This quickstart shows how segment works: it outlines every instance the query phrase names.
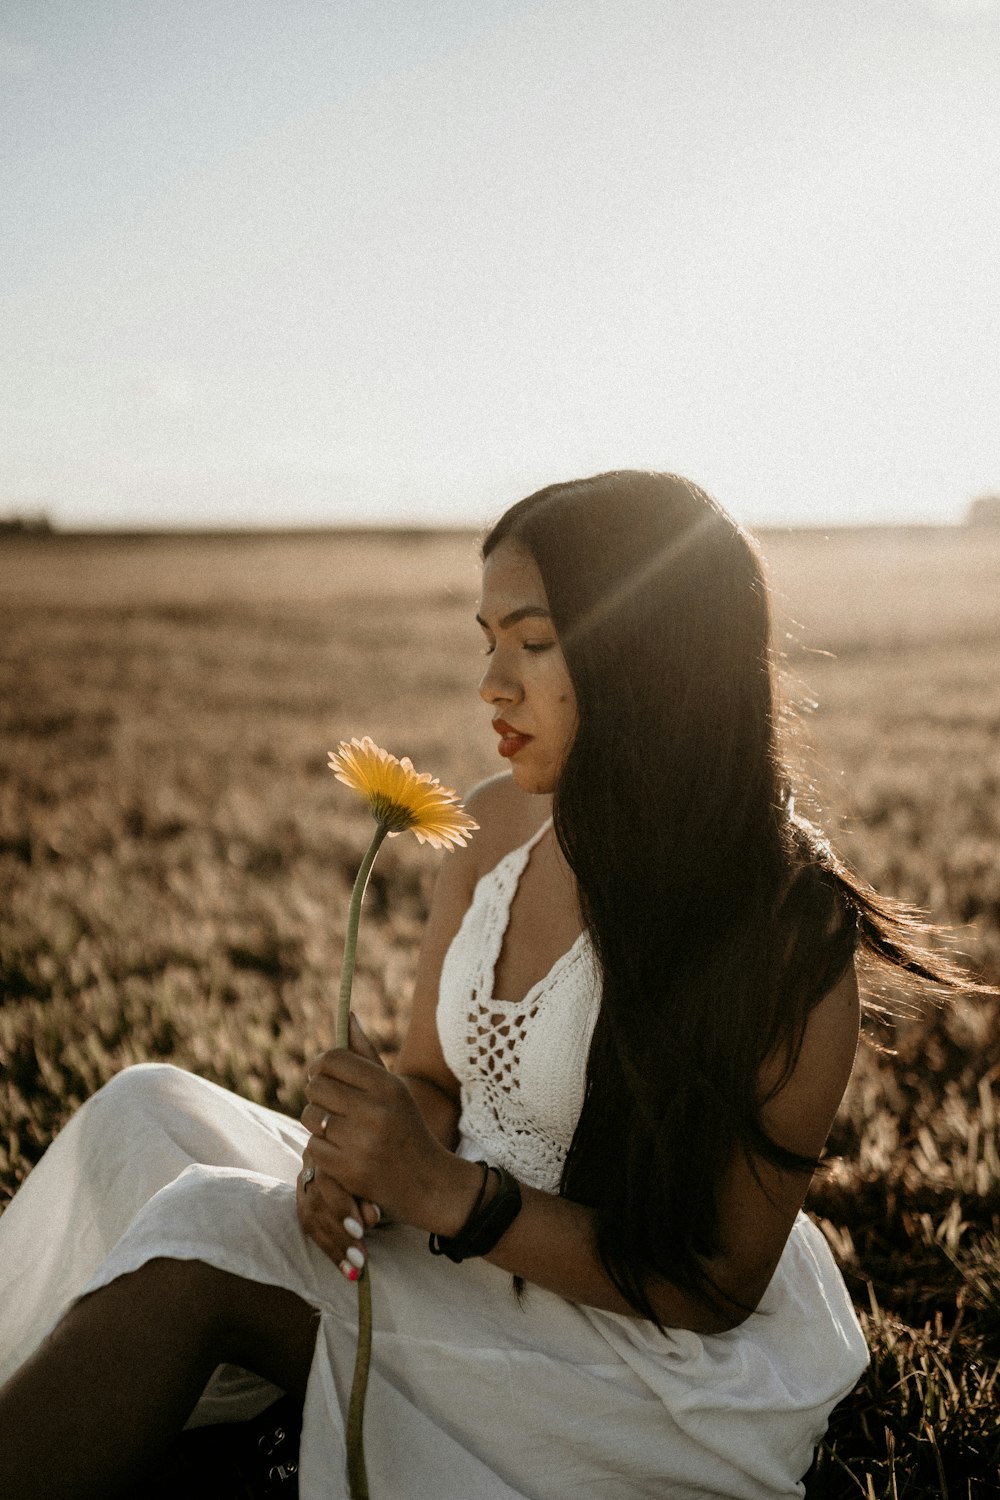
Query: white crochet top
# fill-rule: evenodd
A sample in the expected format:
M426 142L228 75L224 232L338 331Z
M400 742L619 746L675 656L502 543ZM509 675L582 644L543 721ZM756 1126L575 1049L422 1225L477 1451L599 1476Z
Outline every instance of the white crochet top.
M461 1085L460 1154L484 1157L507 1167L524 1183L553 1193L558 1189L562 1166L583 1104L586 1060L600 999L597 969L586 933L581 935L519 1002L500 1000L493 993L494 972L502 946L514 894L532 849L552 824L548 821L524 844L506 855L478 881L469 908L443 960L436 1020L445 1061Z

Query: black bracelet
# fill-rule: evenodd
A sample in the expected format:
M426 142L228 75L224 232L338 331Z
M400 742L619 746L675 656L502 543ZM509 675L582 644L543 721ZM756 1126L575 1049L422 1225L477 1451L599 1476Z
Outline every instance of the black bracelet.
M484 1169L476 1198L463 1226L458 1235L450 1240L431 1233L429 1239L429 1246L431 1253L438 1255L445 1253L443 1246L447 1244L453 1244L463 1236L475 1219L482 1205L486 1192L490 1174L488 1163L480 1160L476 1164Z
M429 1248L432 1254L446 1256L457 1264L465 1259L485 1255L492 1250L520 1212L522 1205L520 1186L517 1181L505 1168L481 1162L476 1163L484 1168L484 1175L479 1194L471 1212L461 1230L454 1237L445 1237L430 1233ZM497 1191L487 1204L482 1204L490 1172L495 1173L500 1181Z

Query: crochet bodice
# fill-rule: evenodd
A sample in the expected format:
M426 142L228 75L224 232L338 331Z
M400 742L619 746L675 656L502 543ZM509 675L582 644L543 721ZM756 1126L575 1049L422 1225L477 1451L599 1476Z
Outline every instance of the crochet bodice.
M586 1060L599 1005L599 983L591 946L583 933L519 1002L509 1002L494 996L494 972L501 951L513 897L532 850L551 824L546 823L524 844L508 853L478 881L469 907L447 953L442 968L436 1019L444 1057L461 1087L460 1135L481 1149L480 1154L507 1167L525 1183L553 1193L558 1188L562 1167L583 1102Z

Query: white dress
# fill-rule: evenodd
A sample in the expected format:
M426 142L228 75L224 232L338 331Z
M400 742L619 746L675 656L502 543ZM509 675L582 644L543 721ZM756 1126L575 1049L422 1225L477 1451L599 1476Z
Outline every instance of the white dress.
M365 1427L369 1479L374 1500L639 1500L668 1494L676 1500L764 1500L803 1494L802 1478L834 1404L851 1389L867 1364L867 1350L848 1295L821 1232L800 1214L759 1310L731 1332L705 1337L680 1329L661 1334L644 1320L580 1306L531 1285L519 1306L508 1274L479 1259L457 1264L429 1255L425 1233L390 1224L369 1235L375 1332ZM306 1400L300 1463L300 1500L347 1500L342 1413L353 1369L357 1291L297 1226L294 1185L307 1132L298 1123L173 1067L156 1064L127 1068L89 1100L66 1126L0 1219L0 1381L10 1377L73 1300L156 1257L196 1258L255 1281L288 1287L320 1311L320 1325ZM586 1053L598 1003L594 965L583 937L517 1005L497 1000L490 991L513 893L539 833L483 877L443 966L438 1013L443 1050L462 1088L461 1154L500 1161L525 1182L554 1191L581 1101ZM205 1423L256 1414L278 1393L254 1376L228 1367L217 1371L192 1420Z

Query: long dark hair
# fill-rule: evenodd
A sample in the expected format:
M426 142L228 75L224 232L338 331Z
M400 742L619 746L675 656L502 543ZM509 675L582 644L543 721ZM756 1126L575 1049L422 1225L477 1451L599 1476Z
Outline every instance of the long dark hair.
M718 1307L733 1303L705 1271L704 1261L720 1250L718 1189L735 1152L810 1174L818 1163L771 1140L762 1122L759 1079L764 1059L782 1059L772 1098L794 1068L810 1011L844 973L855 951L933 983L954 984L958 975L948 959L926 951L919 914L875 891L847 869L815 827L796 815L780 749L768 595L757 546L711 497L691 482L670 474L617 471L541 490L510 508L485 538L484 558L506 539L525 547L539 569L577 699L580 726L554 795L554 830L578 884L581 910L602 978L602 999L588 1058L584 1104L564 1166L560 1191L597 1209L597 1246L609 1276L635 1310L658 1324L646 1287L650 1276L660 1275Z

